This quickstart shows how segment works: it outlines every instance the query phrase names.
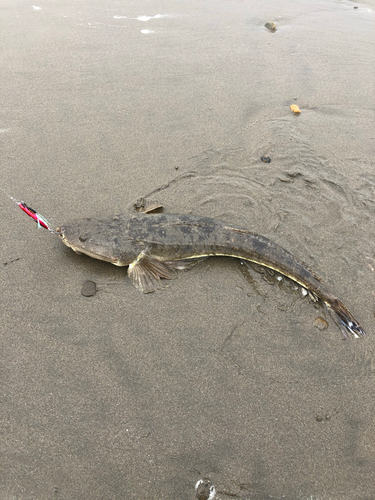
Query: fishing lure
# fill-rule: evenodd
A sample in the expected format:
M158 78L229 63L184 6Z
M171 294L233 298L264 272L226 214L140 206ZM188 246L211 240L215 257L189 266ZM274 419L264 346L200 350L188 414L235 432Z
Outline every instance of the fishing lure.
M38 228L42 227L46 229L52 233L53 234L61 234L58 232L53 230L50 224L47 220L47 219L30 207L23 201L18 201L13 197L8 194L4 189L0 188L1 192L2 191L23 210L26 214L37 222L38 226Z

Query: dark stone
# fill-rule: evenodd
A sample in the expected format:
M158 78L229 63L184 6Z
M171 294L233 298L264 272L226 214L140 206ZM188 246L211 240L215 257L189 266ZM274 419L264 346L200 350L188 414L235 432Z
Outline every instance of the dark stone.
M96 290L96 286L95 282L91 281L85 281L87 282L83 283L81 290L81 294L86 297L89 297L95 295L97 288Z

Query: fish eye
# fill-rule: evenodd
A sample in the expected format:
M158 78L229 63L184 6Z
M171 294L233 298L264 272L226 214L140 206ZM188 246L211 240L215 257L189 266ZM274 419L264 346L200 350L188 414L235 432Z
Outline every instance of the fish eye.
M84 235L80 235L78 239L82 242L86 241L88 239L88 235L86 234L82 234Z

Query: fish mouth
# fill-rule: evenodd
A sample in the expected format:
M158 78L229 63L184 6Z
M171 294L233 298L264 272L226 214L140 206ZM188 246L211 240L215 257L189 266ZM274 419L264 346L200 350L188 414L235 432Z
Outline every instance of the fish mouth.
M96 253L87 249L81 248L80 246L76 246L68 240L64 233L65 227L61 227L56 230L60 232L59 236L62 240L64 244L72 250L78 255L82 255L83 254L95 259L100 260L107 262L114 263L118 259L112 258L108 258L104 256L99 253ZM122 266L124 264L114 264Z
M73 250L76 254L81 255L82 253L81 251L77 250L75 246L73 244L69 243L64 233L65 228L64 227L60 227L56 229L56 231L58 234L58 235L62 240L65 245Z

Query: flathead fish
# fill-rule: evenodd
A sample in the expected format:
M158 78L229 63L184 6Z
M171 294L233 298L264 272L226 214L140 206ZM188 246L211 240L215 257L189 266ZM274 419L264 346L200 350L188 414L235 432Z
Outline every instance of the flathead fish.
M348 332L357 337L365 335L365 332L359 323L338 298L327 290L317 276L289 252L265 237L211 218L183 215L134 213L117 215L102 219L88 218L60 226L57 232L64 243L76 252L85 254L93 258L109 262L117 266L128 266L128 274L134 285L145 293L153 292L162 287L162 280L174 279L177 270L190 268L200 259L212 256L229 256L259 264L291 279L305 289L313 300L320 299L333 314L335 320L344 333Z

